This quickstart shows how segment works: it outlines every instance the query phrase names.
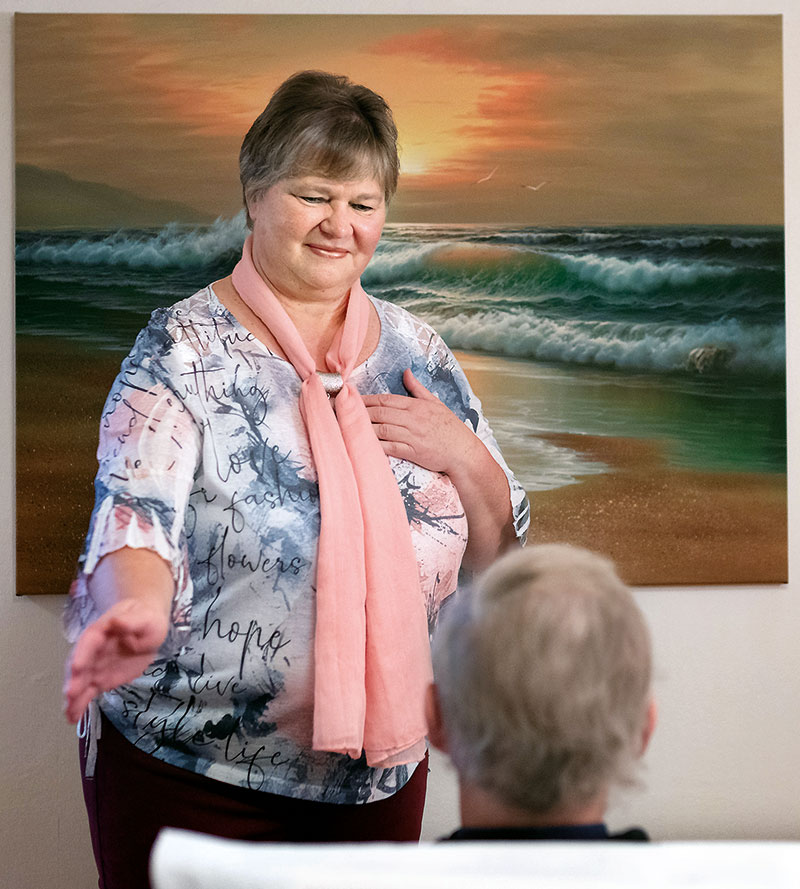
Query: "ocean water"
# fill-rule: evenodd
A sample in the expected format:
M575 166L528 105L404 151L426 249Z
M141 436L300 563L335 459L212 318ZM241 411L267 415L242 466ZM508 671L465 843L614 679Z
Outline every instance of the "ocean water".
M782 227L599 227L545 228L522 226L390 224L362 281L371 294L398 303L431 323L454 350L465 353L464 367L480 366L491 385L483 401L502 447L518 456L522 480L532 489L569 483L582 471L603 470L534 440L530 433L538 430L659 438L672 464L706 469L784 472L786 459L785 390L784 245ZM18 232L16 245L17 334L45 337L68 337L95 349L125 352L153 308L175 302L232 270L247 231L241 215L200 227L171 225L159 230Z

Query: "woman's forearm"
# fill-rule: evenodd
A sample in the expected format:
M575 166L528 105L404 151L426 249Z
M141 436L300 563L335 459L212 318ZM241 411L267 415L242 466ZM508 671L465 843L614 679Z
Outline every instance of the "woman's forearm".
M99 612L103 613L117 603L125 599L136 599L151 605L156 609L161 608L168 617L174 592L174 583L170 567L166 561L153 550L125 547L107 554L101 559L87 582L88 591L96 605Z
M461 459L454 461L447 471L458 492L464 508L468 524L468 541L463 560L464 567L475 573L484 570L501 554L516 542L508 481L504 472L478 437L474 435L471 445Z

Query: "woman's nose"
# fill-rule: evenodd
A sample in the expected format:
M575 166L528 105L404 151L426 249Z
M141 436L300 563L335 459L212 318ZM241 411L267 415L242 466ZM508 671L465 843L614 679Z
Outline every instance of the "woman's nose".
M349 222L348 217L349 205L341 204L338 202L330 202L327 206L327 213L323 220L319 224L320 229L328 236L336 238L343 238L349 233Z

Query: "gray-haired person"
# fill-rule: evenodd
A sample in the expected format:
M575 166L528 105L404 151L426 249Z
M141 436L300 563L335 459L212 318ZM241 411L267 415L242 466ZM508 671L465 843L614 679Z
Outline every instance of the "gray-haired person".
M633 782L636 763L646 747L655 724L656 712L651 692L651 641L642 614L611 563L599 555L565 544L536 545L504 556L480 576L472 588L444 610L434 645L434 683L429 690L427 705L430 741L448 753L458 773L462 827L447 839L513 840L517 839L574 840L612 839L647 840L647 834L639 828L611 835L603 822L611 788Z

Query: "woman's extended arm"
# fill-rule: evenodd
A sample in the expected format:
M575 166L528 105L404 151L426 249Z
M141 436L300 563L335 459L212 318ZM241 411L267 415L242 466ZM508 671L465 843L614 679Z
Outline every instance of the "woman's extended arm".
M68 719L75 722L96 695L137 678L156 656L169 631L178 641L188 624L192 590L186 568L185 513L201 448L201 433L190 409L169 383L178 378L185 362L178 348L164 348L170 338L163 318L153 316L124 363L107 399L101 416L96 487L97 497L84 550L65 611L65 625L69 640L75 643L67 665L64 686L64 708Z
M102 615L82 632L74 646L67 664L64 688L64 710L69 722L77 722L92 699L101 693L136 678L154 659L167 634L174 588L170 565L152 550L125 547L110 553L102 558L88 581L88 591Z
M479 438L449 408L418 381L410 370L405 370L403 382L411 397L391 394L364 395L364 401L376 432L386 454L414 462L430 470L447 473L457 489L467 516L469 536L463 564L470 570L481 571L516 540L506 475Z

